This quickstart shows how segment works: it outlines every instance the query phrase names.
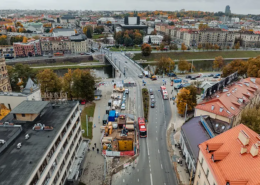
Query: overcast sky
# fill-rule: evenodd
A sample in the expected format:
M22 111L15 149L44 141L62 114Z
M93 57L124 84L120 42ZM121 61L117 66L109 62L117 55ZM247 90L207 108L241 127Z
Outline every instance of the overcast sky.
M213 11L215 12L220 11L224 11L226 5L230 5L232 13L243 14L260 14L260 0L0 0L0 9L62 9L69 10L67 9L80 10L168 10L173 11L182 9L189 10Z

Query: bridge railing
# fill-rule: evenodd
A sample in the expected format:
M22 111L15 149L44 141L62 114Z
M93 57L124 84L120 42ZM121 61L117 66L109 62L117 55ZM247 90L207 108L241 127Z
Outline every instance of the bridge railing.
M141 64L139 64L135 61L130 58L124 54L120 54L122 55L132 62L133 64L143 72L144 70L142 66L139 65Z

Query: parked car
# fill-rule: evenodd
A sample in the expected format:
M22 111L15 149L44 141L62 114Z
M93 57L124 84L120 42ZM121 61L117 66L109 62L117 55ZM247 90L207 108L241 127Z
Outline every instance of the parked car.
M151 108L154 108L155 107L155 103L151 103Z
M154 99L154 95L150 95L150 98L153 99Z
M209 74L208 77L213 77L214 75L213 74Z
M214 76L221 76L221 74L217 74Z
M173 73L168 73L168 76L171 77L177 77L177 75Z
M138 75L139 78L143 78L143 75L141 74Z
M153 91L154 90L150 89L149 90L150 95L153 95Z
M196 76L193 76L189 79L194 80L198 79L197 78Z
M121 106L121 110L125 110L125 104L124 102Z
M214 76L213 77L213 78L217 78L221 77L216 75Z
M129 89L125 89L125 93L128 94L129 94Z
M155 99L151 99L151 103L155 103Z
M186 78L186 79L191 78L193 77L191 75L187 75Z
M127 63L127 61L124 62Z

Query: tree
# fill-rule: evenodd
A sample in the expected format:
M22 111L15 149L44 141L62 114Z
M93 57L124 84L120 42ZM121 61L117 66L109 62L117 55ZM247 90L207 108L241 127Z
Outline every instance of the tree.
M22 23L21 22L17 22L16 25L16 27L23 27Z
M50 31L50 29L48 28L44 31L47 33L51 32Z
M128 46L132 46L133 44L133 42L131 38L129 37L125 37L124 41L124 45L128 47Z
M185 88L181 89L177 95L177 97L176 99L178 112L180 115L184 115L185 114L186 106L187 104L187 111L192 111L197 104L196 99L197 90L195 86L191 85L189 88Z
M172 21L168 23L168 25L173 26L175 25L174 22L172 22Z
M198 48L197 46L198 50L200 50L202 49L202 44L198 44Z
M157 35L157 31L154 29L151 33L151 35Z
M248 66L248 62L244 61L240 59L236 59L238 60L235 60L228 64L222 68L222 77L226 77L235 72L238 71L238 75L241 75L242 76L247 74Z
M39 40L40 38L40 37L36 35L36 36L31 37L36 40Z
M199 24L199 30L204 30L208 28L208 25L206 24Z
M259 105L255 106L251 108L245 109L242 113L241 119L241 123L245 124L247 126L251 129L258 133L260 133L260 112Z
M37 74L37 78L41 88L41 92L60 92L62 88L62 84L61 80L57 75L57 74L53 72L54 71L50 69L46 69L41 72Z
M185 88L190 91L190 96L188 100L188 110L194 110L194 109L197 104L197 90L199 86L199 82L197 85L197 87L193 85L188 86L188 87Z
M156 63L157 69L156 67L157 71L160 71L164 73L165 74L169 73L174 70L175 63L171 58L167 58L163 57Z
M92 38L92 34L90 29L87 29L87 35L86 33L87 38Z
M7 36L6 35L2 35L1 37L0 35L0 45L8 45L7 38Z
M214 50L220 49L219 48L219 47L216 43L214 46Z
M182 59L178 62L178 70L183 72L188 71L189 71L189 64L186 60Z
M178 50L178 46L175 44L173 44L173 50Z
M238 41L234 47L236 50L236 52L239 48L240 50L240 42Z
M64 74L63 81L63 91L68 93L68 98L71 98L72 101L73 95L73 87L72 89L73 83L73 73L71 69L68 69L68 72Z
M23 39L22 43L23 41L23 43L27 43L28 39L28 38L24 36Z
M224 65L224 60L222 56L217 56L219 57L215 57L215 59L213 63L213 68L219 70L220 68L221 70Z
M87 34L87 27L83 27L83 32L86 36Z
M164 35L163 38L162 42L163 40L165 43L169 45L171 41L171 39L169 35Z
M107 21L106 25L107 24L112 24L112 22L111 21Z
M86 70L82 72L81 79L81 89L80 93L81 97L85 99L87 101L92 101L94 98L95 79L94 78L91 74L89 70Z
M90 30L92 36L93 34L93 27L89 25L87 26L87 30Z
M151 37L149 36L148 40L148 44L149 44L153 43L151 41Z
M181 49L184 53L184 50L187 50L187 48L185 44L183 42L181 45Z
M94 30L95 33L102 34L103 31L104 33L104 27L102 26L97 26Z
M160 45L160 50L163 51L165 47L165 46L162 42Z
M148 44L144 43L141 47L143 57L144 56L149 56L151 54L152 50L151 46Z
M205 49L208 51L210 48L210 43L206 43L205 45Z
M257 58L250 58L248 61L248 65L247 76L250 77L254 77L259 78L260 76L260 56L255 57Z

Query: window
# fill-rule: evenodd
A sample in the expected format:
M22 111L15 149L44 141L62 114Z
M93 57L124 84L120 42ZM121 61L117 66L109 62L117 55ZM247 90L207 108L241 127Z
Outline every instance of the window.
M209 174L209 169L207 169L206 175L207 179Z
M201 173L201 171L200 170L198 176L200 179Z
M25 114L22 114L22 117L25 117Z
M203 162L204 158L202 158L201 161L201 165L203 165Z

